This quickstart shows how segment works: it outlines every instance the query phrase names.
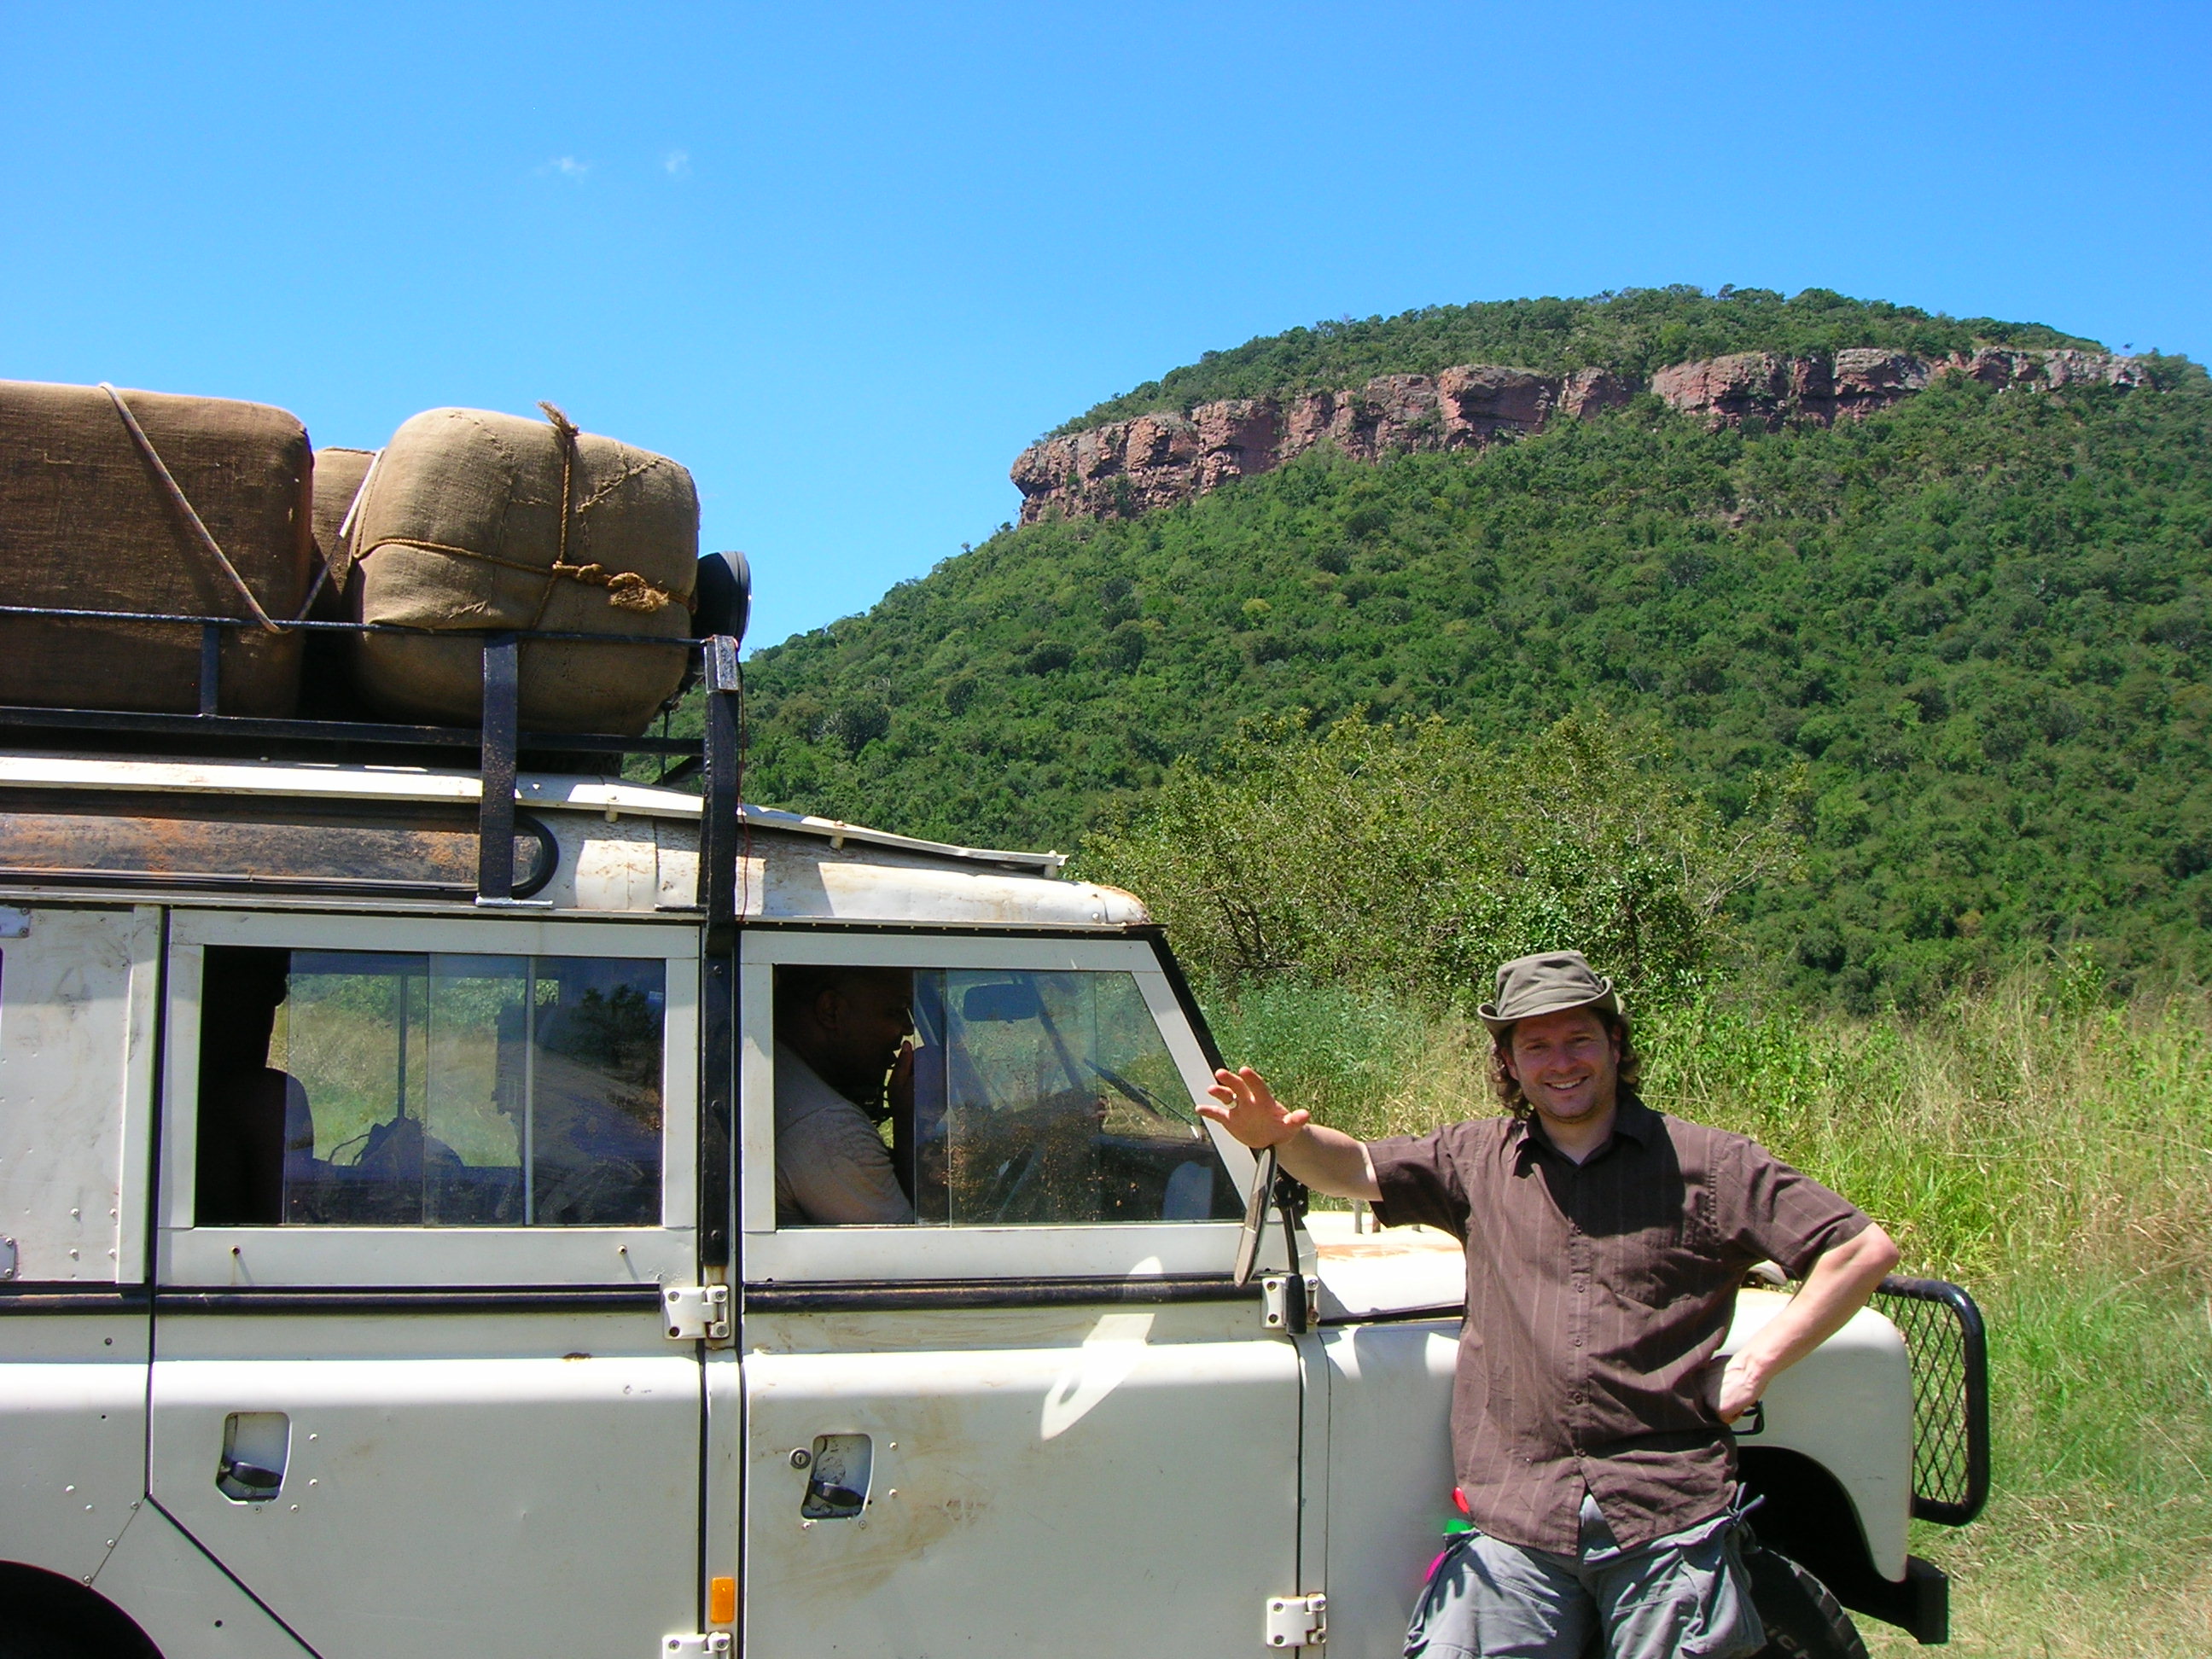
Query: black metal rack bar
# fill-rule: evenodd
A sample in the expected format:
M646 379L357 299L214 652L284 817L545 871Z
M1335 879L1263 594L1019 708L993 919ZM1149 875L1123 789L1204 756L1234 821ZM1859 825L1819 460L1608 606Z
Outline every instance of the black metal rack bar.
M524 732L520 722L520 648L523 638L514 631L438 630L391 624L301 620L282 624L286 631L482 640L483 673L480 720L477 727L385 722L227 715L220 713L222 641L225 630L258 629L259 623L235 617L66 607L0 605L0 617L131 623L196 629L198 636L196 714L0 706L0 729L138 735L171 739L286 743L325 750L357 745L477 750L480 783L477 902L494 906L524 902L514 896L515 789L520 754L528 750L675 757L703 768L710 799L702 824L700 904L723 934L719 949L727 953L734 878L738 722L727 708L738 687L737 641L724 635L698 639L562 630L532 631L531 641L606 643L632 647L680 647L699 653L709 682L708 731L699 738Z
M260 631L260 623L248 619L185 613L144 612L69 607L0 605L0 617L19 617L46 620L106 621L160 625L186 625L204 629ZM394 623L301 619L277 623L278 632L325 632L447 639L471 637L471 630L433 629ZM528 636L532 641L599 642L633 647L687 646L696 650L704 642L698 637L650 635L589 631L530 629Z
M482 749L480 727L420 726L372 722L173 714L0 705L0 728L142 733L149 736L228 738L385 746ZM697 757L702 750L700 738L522 732L516 735L518 750L661 755Z
M514 802L520 696L519 653L514 633L504 632L487 636L483 647L483 670L477 903L492 905L513 902Z
M743 921L737 906L737 866L740 854L739 764L742 685L736 639L715 635L702 646L702 681L707 696L702 750L703 781L697 901L704 915L702 991L699 1236L702 1270L726 1270L731 1261L733 1230L734 1102L737 1081L737 933Z

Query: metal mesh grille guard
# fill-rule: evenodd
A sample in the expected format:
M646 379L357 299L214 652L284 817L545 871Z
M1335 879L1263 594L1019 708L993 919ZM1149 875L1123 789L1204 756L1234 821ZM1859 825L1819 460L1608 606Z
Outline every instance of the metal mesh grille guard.
M1946 1281L1894 1277L1885 1279L1873 1299L1875 1309L1889 1319L1903 1336L1908 1352L1914 1403L1913 1516L1946 1525L1963 1525L1978 1516L1988 1498L1990 1481L1986 1335L1981 1312L1965 1289Z

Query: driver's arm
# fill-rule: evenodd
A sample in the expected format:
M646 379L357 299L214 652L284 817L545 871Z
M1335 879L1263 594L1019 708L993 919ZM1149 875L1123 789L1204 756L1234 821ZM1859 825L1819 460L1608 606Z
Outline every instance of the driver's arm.
M806 1224L899 1224L915 1222L915 1212L896 1178L890 1152L875 1130L856 1108L847 1113L823 1110L778 1131L777 1176Z

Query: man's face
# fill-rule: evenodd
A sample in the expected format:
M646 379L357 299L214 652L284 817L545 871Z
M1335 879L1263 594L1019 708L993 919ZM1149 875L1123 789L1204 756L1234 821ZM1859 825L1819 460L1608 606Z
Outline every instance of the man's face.
M816 999L815 1020L837 1058L837 1068L844 1074L830 1081L873 1090L893 1065L901 1042L912 1030L910 973L851 975Z
M1565 1126L1586 1121L1612 1108L1616 1097L1619 1054L1617 1040L1595 1012L1585 1008L1534 1017L1517 1023L1512 1029L1510 1067L1532 1107L1544 1121Z

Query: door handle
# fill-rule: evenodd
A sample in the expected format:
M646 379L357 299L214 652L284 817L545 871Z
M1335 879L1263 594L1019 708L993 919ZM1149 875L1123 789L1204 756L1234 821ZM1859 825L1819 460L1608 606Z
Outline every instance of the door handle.
M232 1413L225 1418L223 1441L217 1469L216 1484L225 1497L237 1503L264 1503L276 1498L281 1491L289 1455L289 1423L285 1413Z
M248 1489L251 1497L273 1496L281 1488L283 1474L281 1470L273 1470L249 1462L227 1458L219 1466L219 1482L232 1482Z
M866 1506L872 1459L872 1437L863 1432L817 1436L811 1448L793 1453L792 1466L811 1471L801 1500L801 1515L809 1521L859 1517Z

